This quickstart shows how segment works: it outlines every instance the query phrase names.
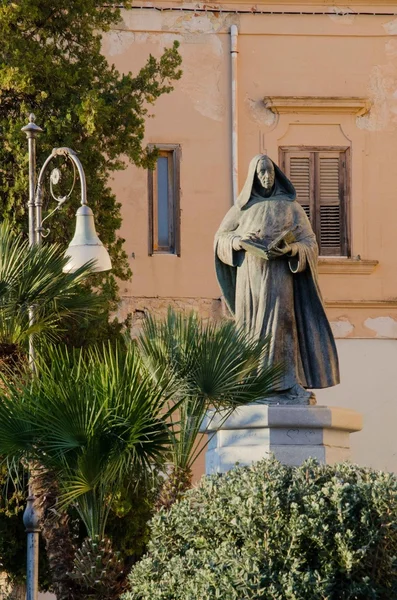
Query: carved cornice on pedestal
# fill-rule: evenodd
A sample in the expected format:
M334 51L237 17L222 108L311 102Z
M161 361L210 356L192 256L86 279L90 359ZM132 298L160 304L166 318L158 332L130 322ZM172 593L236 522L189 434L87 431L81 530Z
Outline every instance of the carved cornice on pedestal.
M357 116L362 116L370 110L371 104L367 98L353 97L291 96L272 96L264 98L265 107L276 114L297 113L324 114L322 113L353 114Z
M350 456L350 434L361 430L363 426L363 416L354 410L336 407L293 405L279 405L277 396L264 399L268 404L258 402L241 407L226 419L222 412L208 411L199 431L210 435L206 455L206 474L224 473L235 467L237 461L242 467L273 454L277 460L287 465L298 466L310 457L315 458L323 465L348 460Z

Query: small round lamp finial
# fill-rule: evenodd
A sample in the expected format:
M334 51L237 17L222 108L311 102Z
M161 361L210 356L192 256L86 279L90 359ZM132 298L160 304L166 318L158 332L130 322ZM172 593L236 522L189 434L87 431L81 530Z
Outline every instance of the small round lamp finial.
M43 131L40 127L35 124L35 120L36 118L34 114L35 113L30 113L29 116L29 121L28 125L24 126L22 129L23 132L25 132L28 138L32 138L36 137L37 134Z

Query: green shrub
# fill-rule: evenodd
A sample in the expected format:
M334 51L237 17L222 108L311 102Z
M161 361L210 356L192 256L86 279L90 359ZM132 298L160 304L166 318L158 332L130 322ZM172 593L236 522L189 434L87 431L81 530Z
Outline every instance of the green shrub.
M345 600L392 600L397 598L397 480L394 475L348 464L333 466L320 466L313 460L298 468L287 467L274 460L262 460L250 468L237 468L222 476L203 477L199 487L192 490L168 512L162 511L153 518L151 525L152 532L147 554L133 569L129 577L130 591L123 596L124 600Z

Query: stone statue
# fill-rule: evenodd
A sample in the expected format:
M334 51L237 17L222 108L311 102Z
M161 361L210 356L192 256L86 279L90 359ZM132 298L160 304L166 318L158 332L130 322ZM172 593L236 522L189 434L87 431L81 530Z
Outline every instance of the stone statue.
M257 155L251 161L246 182L235 204L226 215L215 237L215 256L217 277L226 302L237 323L254 336L270 336L269 352L265 358L267 364L282 363L284 367L284 374L274 395L279 403L307 404L315 403L314 394L306 388L324 388L339 384L338 357L332 332L326 316L318 283L317 266L318 249L315 236L304 210L296 200L296 193L292 184L277 166L266 155Z

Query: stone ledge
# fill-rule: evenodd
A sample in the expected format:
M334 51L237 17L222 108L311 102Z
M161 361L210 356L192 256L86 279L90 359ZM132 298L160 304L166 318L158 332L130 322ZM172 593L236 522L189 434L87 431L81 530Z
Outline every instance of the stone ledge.
M311 428L295 426L294 428L277 428L273 427L265 428L235 429L221 429L215 435L209 436L208 450L212 450L219 447L234 446L232 447L245 446L260 446L268 444L280 446L302 445L311 447L322 445L343 448L349 448L349 438L350 432L345 430L335 429Z
M288 428L303 427L313 429L335 428L341 430L350 432L361 431L363 424L362 415L353 410L338 407L285 405L270 405L257 403L240 407L222 424L223 418L221 414L214 415L214 411L209 411L202 424L201 431L210 432L220 430L247 429L274 428Z
M332 257L319 257L318 262L318 272L321 274L362 274L367 275L373 273L380 261L374 260L369 260Z

